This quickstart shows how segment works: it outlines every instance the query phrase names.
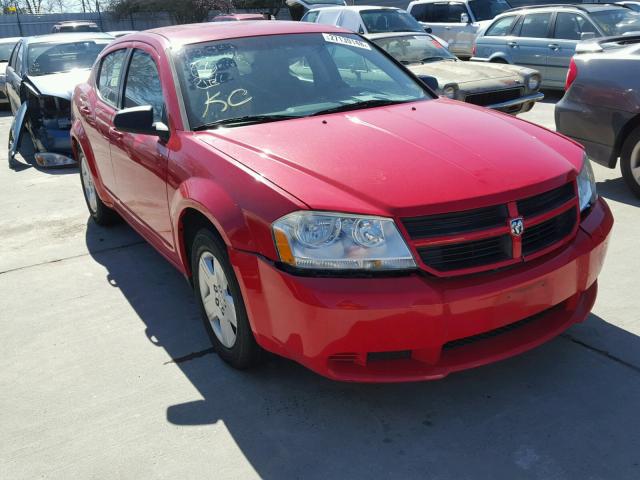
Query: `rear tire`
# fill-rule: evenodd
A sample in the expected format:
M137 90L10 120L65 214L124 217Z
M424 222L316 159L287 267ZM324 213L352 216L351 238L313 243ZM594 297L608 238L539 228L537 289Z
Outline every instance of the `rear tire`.
M203 322L216 353L227 363L237 369L246 369L258 363L261 359L261 350L254 338L249 322L240 288L227 254L226 248L209 229L201 229L195 235L191 250L191 264L194 292L201 311Z
M100 198L96 189L93 174L86 158L80 147L79 150L78 159L80 166L80 176L85 200L91 217L98 225L105 226L115 223L119 218L116 212L104 204Z
M626 138L622 147L620 157L621 165L620 165L623 178L630 189L636 197L640 198L640 128L636 128Z

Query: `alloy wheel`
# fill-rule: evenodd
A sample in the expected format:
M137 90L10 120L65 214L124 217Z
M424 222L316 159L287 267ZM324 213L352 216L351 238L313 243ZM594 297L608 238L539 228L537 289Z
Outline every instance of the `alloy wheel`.
M237 320L235 304L229 286L229 282L219 260L211 253L205 250L200 257L198 264L199 276L199 289L202 301L208 320L215 335L222 345L227 348L232 348L236 341L237 335Z
M87 164L86 158L82 155L80 160L82 180L83 187L85 196L89 205L89 207L92 213L96 213L98 208L97 198L97 194L95 186L91 172Z

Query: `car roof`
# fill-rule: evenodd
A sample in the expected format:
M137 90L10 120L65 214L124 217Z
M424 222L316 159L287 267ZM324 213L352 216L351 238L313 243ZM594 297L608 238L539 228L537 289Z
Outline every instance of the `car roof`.
M91 24L95 25L97 24L93 21L83 20L69 20L65 21L62 21L56 22L55 26L56 25L64 25L83 24Z
M58 33L34 36L24 38L24 42L29 44L42 43L62 43L86 40L96 40L100 39L109 40L113 40L113 36L106 33L96 32L71 32L67 33Z
M0 44L9 43L16 43L23 37L11 37L7 38L0 38Z
M235 38L269 35L277 35L311 33L354 33L345 29L328 25L306 22L282 21L257 21L227 22L213 22L196 24L178 25L158 28L121 37L126 42L148 39L150 35L157 40L157 36L161 37L170 45L175 46ZM116 40L119 44L120 39Z
M403 32L387 32L372 34L367 34L366 38L373 41L378 39L398 37L413 36L423 36L433 38L432 35L425 32L418 32L407 31Z
M588 13L607 10L616 9L627 8L622 5L613 3L583 3L579 4L551 4L531 5L513 8L505 11L496 17L500 17L516 13L519 14L534 12L544 12L560 10L569 10L580 11Z
M357 12L373 10L398 10L405 11L395 7L375 6L369 5L370 6L363 5L361 6L336 6L317 8L310 9L309 12L314 11L330 12L331 11L352 11Z

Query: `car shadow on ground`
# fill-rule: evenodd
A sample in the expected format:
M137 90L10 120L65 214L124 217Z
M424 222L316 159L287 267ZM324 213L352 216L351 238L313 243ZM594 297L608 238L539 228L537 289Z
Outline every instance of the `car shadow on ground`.
M622 177L619 177L614 179L607 179L596 184L598 194L607 199L608 199L634 206L640 206L640 199L633 194Z
M166 369L178 367L203 398L194 401L192 396L165 409L168 423L181 426L200 426L197 435L206 435L202 429L214 424L227 429L240 450L261 478L475 478L640 478L640 368L640 338L593 315L565 335L529 353L489 366L457 374L436 382L383 385L348 384L329 381L292 362L274 357L252 371L239 372L227 367L211 350L190 287L183 277L146 243L136 242L127 248L103 249L105 236L132 236L125 224L109 230L88 222L86 240L90 255L108 270L104 281L121 292L146 328L147 339L167 353Z

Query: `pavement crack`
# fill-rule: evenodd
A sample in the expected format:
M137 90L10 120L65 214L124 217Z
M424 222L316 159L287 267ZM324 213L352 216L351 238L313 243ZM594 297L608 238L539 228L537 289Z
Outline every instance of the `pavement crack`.
M142 244L147 243L143 240L127 244L103 249L66 257L50 260L44 262L27 265L22 266L0 271L0 275L28 269L34 267L50 264L58 263L64 261L84 257L89 255L93 256L107 252L115 251Z
M190 353L186 355L176 358L172 358L171 360L164 363L164 365L173 364L179 364L183 363L205 356L209 354L215 353L214 347L210 347L210 348L195 352Z
M640 373L640 367L632 363L626 361L610 353L606 350L601 349L593 346L587 343L577 339L569 334L562 334L561 336L566 339L591 351L611 360L636 372L636 373Z

